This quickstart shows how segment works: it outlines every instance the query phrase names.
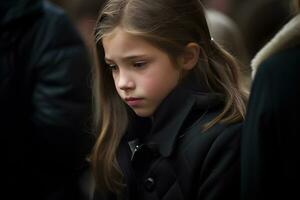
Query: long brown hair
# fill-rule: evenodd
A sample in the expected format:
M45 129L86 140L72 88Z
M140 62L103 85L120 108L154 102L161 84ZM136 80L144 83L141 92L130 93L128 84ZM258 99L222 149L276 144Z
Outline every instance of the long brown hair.
M123 30L141 37L167 53L171 59L176 60L176 57L181 54L186 46L190 42L195 42L201 47L201 51L198 63L190 72L197 75L198 79L202 81L204 90L214 93L220 93L225 96L223 111L203 128L207 129L218 123L232 123L243 120L245 113L245 107L247 96L241 87L238 64L233 57L212 40L209 32L203 8L201 4L200 0L108 0L107 4L103 8L97 22L95 31L96 45L96 52L98 59L98 67L95 73L95 103L97 104L95 116L97 131L99 134L92 156L92 165L97 185L103 189L119 193L122 191L122 174L117 162L116 157L117 148L128 124L128 118L125 106L121 99L117 94L111 72L106 65L104 59L104 51L102 43L102 38L113 31L117 26L121 26Z

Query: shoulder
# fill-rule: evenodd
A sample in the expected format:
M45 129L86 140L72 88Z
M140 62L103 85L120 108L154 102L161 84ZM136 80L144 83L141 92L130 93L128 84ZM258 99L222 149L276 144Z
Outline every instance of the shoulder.
M208 113L207 117L206 117L201 121L196 122L191 128L186 131L185 136L182 141L183 146L189 147L186 150L190 149L198 151L203 151L207 152L210 148L223 148L226 146L234 148L239 148L240 136L242 130L243 122L236 123L230 124L225 124L219 123L215 125L209 129L203 132L203 125L207 122L211 120L217 113Z
M204 114L205 115L197 120L199 121L194 122L190 129L186 131L193 133L191 134L199 135L202 137L210 137L214 138L221 137L228 137L229 135L233 135L237 133L242 129L243 121L227 124L229 123L218 123L216 124L212 127L207 130L203 130L204 125L206 124L215 118L221 111L222 110L218 109L216 110L210 111Z
M241 131L242 133L243 122L238 122L240 123L227 124L223 124L221 123L217 124L213 127L206 131L207 132L202 133L203 135L207 135L207 137L211 137L208 135L211 135L212 139L212 146L210 147L216 147L233 146L231 147L236 148L238 146L239 146Z
M272 88L277 91L280 90L287 91L292 89L298 84L299 80L300 67L299 69L300 63L300 45L296 46L285 50L274 55L270 57L262 63L259 67L254 79L252 92L254 90L256 90L269 92L273 91Z
M299 66L300 60L300 45L297 45L297 46L285 50L273 55L267 59L263 62L258 70L258 74L259 72L262 73L267 72L272 73L273 70L275 72L273 73L279 72L283 72L288 70L290 69L284 66Z
M57 32L61 30L60 34L64 35L65 33L62 31L66 31L70 32L71 31L76 33L77 31L75 28L74 24L64 10L63 10L59 7L49 2L45 1L43 5L44 10L44 14L43 18L42 18L47 28L54 28L54 30L52 30ZM73 36L72 35L68 35L68 37L73 38ZM56 36L60 36L62 35L58 35Z
M31 52L32 57L31 62L34 65L45 60L43 56L47 55L47 61L49 57L54 59L54 58L63 56L65 58L73 58L77 59L82 58L86 59L87 53L83 41L80 36L74 25L68 17L64 12L64 11L48 2L45 1L43 5L43 13L33 26L25 42L26 43L31 43L27 45Z
M75 27L74 23L72 22L66 14L61 8L54 5L49 2L45 1L44 4L44 14L42 18L41 19L40 25L40 29L44 28L45 30L44 34L47 34L44 36L54 37L59 40L61 37L63 40L70 41L79 40L79 34Z
M73 23L62 9L47 1L44 1L42 9L43 11L39 18L36 21L32 29L31 33L33 34L32 36L35 40L38 46L43 46L39 44L49 44L54 45L58 44L60 48L69 45L79 44L83 44L78 31L76 29Z

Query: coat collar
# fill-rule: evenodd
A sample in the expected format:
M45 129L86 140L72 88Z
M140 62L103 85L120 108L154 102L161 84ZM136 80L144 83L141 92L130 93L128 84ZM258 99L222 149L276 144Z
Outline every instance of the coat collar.
M164 100L158 108L153 117L153 121L151 131L147 136L145 140L148 147L153 148L165 157L169 156L172 152L177 139L186 119L193 109L198 109L201 116L210 108L220 105L221 101L220 95L217 95L199 92L192 91L188 89L183 86L179 86L172 91L170 95ZM199 119L200 116L196 118Z
M268 58L273 55L283 50L296 46L300 41L300 14L296 16L283 27L262 49L258 52L254 58L251 63L252 71L252 76L253 78L260 64Z

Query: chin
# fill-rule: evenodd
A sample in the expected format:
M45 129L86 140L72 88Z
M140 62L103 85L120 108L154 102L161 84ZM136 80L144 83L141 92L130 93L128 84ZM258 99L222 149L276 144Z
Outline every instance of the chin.
M136 114L137 115L140 117L148 117L152 116L153 112L151 111L141 110L135 109L134 111Z

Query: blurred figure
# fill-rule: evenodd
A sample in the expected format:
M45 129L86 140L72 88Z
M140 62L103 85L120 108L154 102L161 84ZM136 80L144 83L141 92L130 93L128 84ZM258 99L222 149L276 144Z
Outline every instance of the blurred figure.
M244 39L236 23L230 18L224 14L216 10L208 9L207 8L206 13L208 24L211 34L214 40L215 40L223 47L238 59L241 64L242 68L241 70L245 81L248 86L250 85L251 73L251 69L249 66L249 60L248 55L245 44Z
M216 10L223 13L227 15L230 12L231 8L232 0L201 0L203 3L207 8Z
M78 34L62 11L49 3L39 0L11 0L9 1L1 1L0 6L0 114L0 125L5 151L5 156L2 160L4 183L4 195L8 199L71 200L87 199L85 195L80 188L80 178L87 168L86 157L92 147L94 139L89 133L91 105L89 78L91 69L85 48Z
M73 2L73 8L72 13L71 15L74 20L74 22L80 33L86 45L90 51L91 52L93 51L94 45L94 36L93 36L95 24L99 13L98 12L104 3L105 0L78 0L75 2Z
M237 24L227 16L224 14L215 10L208 9L206 12L209 28L213 38L221 45L232 54L238 58L243 64L248 64L249 61L246 49L244 42L244 40Z
M241 157L242 161L241 169L242 173L241 183L242 185L242 200L285 199L300 199L299 188L300 171L299 142L300 137L297 125L299 120L300 84L299 78L300 70L300 14L298 14L280 30L267 45L262 48L252 61L252 66L255 72L258 68L253 84L242 139ZM300 0L298 0L298 9L300 4Z
M98 12L101 8L105 1L106 0L51 0L56 4L63 7L66 11L77 29L87 48L89 53L91 62L94 62L94 57L93 52L95 44L94 39L94 34L93 36L95 24L98 16ZM88 170L81 182L83 188L85 192L91 196L94 190L94 181L90 172Z
M225 14L231 18L237 25L239 27L244 38L247 51L251 59L274 35L290 18L290 0L223 0L202 0L208 8L217 10Z
M50 0L53 2L63 7L66 11L70 17L77 28L88 49L90 50L90 53L92 53L94 46L94 38L93 36L95 24L98 16L98 12L105 1L106 0Z
M230 0L233 1L232 5L235 5L230 12L229 16L237 23L241 30L245 38L246 46L251 59L252 59L257 52L262 48L287 21L291 18L290 11L290 0L240 0Z

